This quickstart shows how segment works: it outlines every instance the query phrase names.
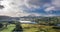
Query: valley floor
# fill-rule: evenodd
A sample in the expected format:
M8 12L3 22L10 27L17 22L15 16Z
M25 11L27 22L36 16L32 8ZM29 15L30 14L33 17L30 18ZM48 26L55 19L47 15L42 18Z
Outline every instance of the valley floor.
M60 30L58 29L53 29L52 27L54 26L48 26L35 24L21 24L22 28L23 28L23 32L60 32ZM1 32L12 32L12 31L15 27L15 25L13 24L8 25L7 27L0 31Z

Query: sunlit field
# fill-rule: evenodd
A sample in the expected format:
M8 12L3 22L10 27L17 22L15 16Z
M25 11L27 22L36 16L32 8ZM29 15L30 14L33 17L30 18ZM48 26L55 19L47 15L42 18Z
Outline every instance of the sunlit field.
M24 32L60 32L60 30L55 29L51 28L54 26L48 26L35 24L22 24L22 25Z
M5 28L0 31L2 32L12 32L12 31L15 27L15 25L13 24L8 25L7 27L3 27Z
M51 28L54 26L48 26L35 24L21 24L22 28L23 28L23 32L60 32L60 30ZM3 32L12 32L15 27L15 24L11 24L9 25L0 31Z

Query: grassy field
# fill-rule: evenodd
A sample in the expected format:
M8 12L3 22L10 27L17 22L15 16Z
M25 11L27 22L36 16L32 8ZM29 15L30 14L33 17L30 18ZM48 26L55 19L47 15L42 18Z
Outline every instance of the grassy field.
M24 32L60 32L60 30L58 30L51 28L54 26L47 26L34 24L22 24L22 25Z
M21 24L22 28L23 28L23 32L60 32L60 30L55 29L51 28L54 26L47 26L34 24ZM15 25L13 24L11 24L7 26L8 27L4 29L0 32L12 32L12 31L15 27Z
M11 24L9 25L0 32L12 32L12 31L15 27L15 25L13 24Z

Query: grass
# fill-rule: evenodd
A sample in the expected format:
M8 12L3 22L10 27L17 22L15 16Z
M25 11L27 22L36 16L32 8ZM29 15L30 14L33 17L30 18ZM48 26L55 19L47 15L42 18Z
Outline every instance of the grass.
M15 25L13 24L11 24L7 26L8 27L4 29L0 32L12 32L12 31L15 27Z
M23 32L60 32L60 30L52 29L53 26L47 26L34 24L21 24L22 28L23 28ZM15 27L15 25L13 24L9 24L11 25L7 25L9 26L1 31L2 32L12 32L12 31Z
M22 26L24 31L22 32L34 32L38 31L38 28L34 28L33 26L35 25L29 24L22 24Z
M43 25L31 24L22 24L22 25L24 32L60 32L60 29L59 31L55 29L51 28L54 26L47 26Z

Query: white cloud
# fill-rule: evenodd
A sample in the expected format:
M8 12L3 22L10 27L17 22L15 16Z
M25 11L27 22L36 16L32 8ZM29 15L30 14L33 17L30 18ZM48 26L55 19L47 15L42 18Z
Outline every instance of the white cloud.
M0 10L0 15L7 15L7 16L26 16L32 14L32 13L27 13L26 10L29 10L29 11L33 9L34 10L40 8L40 6L41 5L40 2L39 2L40 0L4 0L1 2L1 5L4 5L5 7L5 8ZM27 8L23 7L26 6ZM37 15L36 13L33 13ZM27 9L28 8L28 9ZM29 9L30 9L30 10Z
M45 11L48 12L56 9L54 8L56 7L52 6L47 8L46 7Z
M43 14L33 13L29 13L31 14L27 16L34 16L32 17L37 16L41 16Z
M60 7L60 0L52 0L52 4L56 6L56 7Z
M59 11L60 9L60 0L50 0L52 1L50 5L51 6L48 6L45 10L46 12L53 11L51 10L55 11Z
M51 14L47 14L49 15L45 15L43 16L48 17L56 16L58 15Z
M26 16L32 13L28 13L26 12L26 8L24 6L26 6L26 7L28 8L27 10L30 9L31 6L31 10L33 8L35 9L36 8L36 9L39 8L38 0L36 4L38 4L38 5L34 5L32 3L35 3L36 2L36 0L34 0L32 1L32 0L31 1L30 0L28 1L28 0L4 0L1 2L1 5L4 5L5 7L4 9L0 9L0 15L7 15L7 16ZM28 5L29 7L27 7ZM29 1L30 1L30 4ZM33 2L31 3L31 2ZM30 5L30 6L29 5Z
M33 14L37 16L41 16L41 14L35 13L29 13L25 11L28 10L28 11L32 10L33 11L36 9L40 9L42 7L40 6L46 7L45 10L46 11L57 10L55 9L59 10L57 8L60 7L60 3L59 5L60 2L57 1L60 1L60 0L58 0L52 1L52 4L46 3L48 2L44 3L39 0L3 0L1 3L2 6L3 4L5 8L4 9L0 9L0 15L1 15L14 16L22 16L20 17L25 16L32 15ZM52 6L53 5L55 6ZM28 9L27 10L27 8L28 8ZM30 9L31 10L29 10L29 9ZM60 8L59 8L59 9L60 9Z
M52 3L56 8L55 7L56 11L60 10L60 0L52 0Z
M1 2L1 5L4 5L5 7L4 9L0 9L0 15L7 15L7 16L18 16L19 15L19 12L21 14L22 17L25 14L24 11L21 8L18 7L24 5L23 0L4 0ZM24 13L24 14L23 13ZM22 14L23 14L23 15Z
M40 3L40 0L26 0L24 1L26 6L30 9L37 9L41 7L39 6L43 4Z

